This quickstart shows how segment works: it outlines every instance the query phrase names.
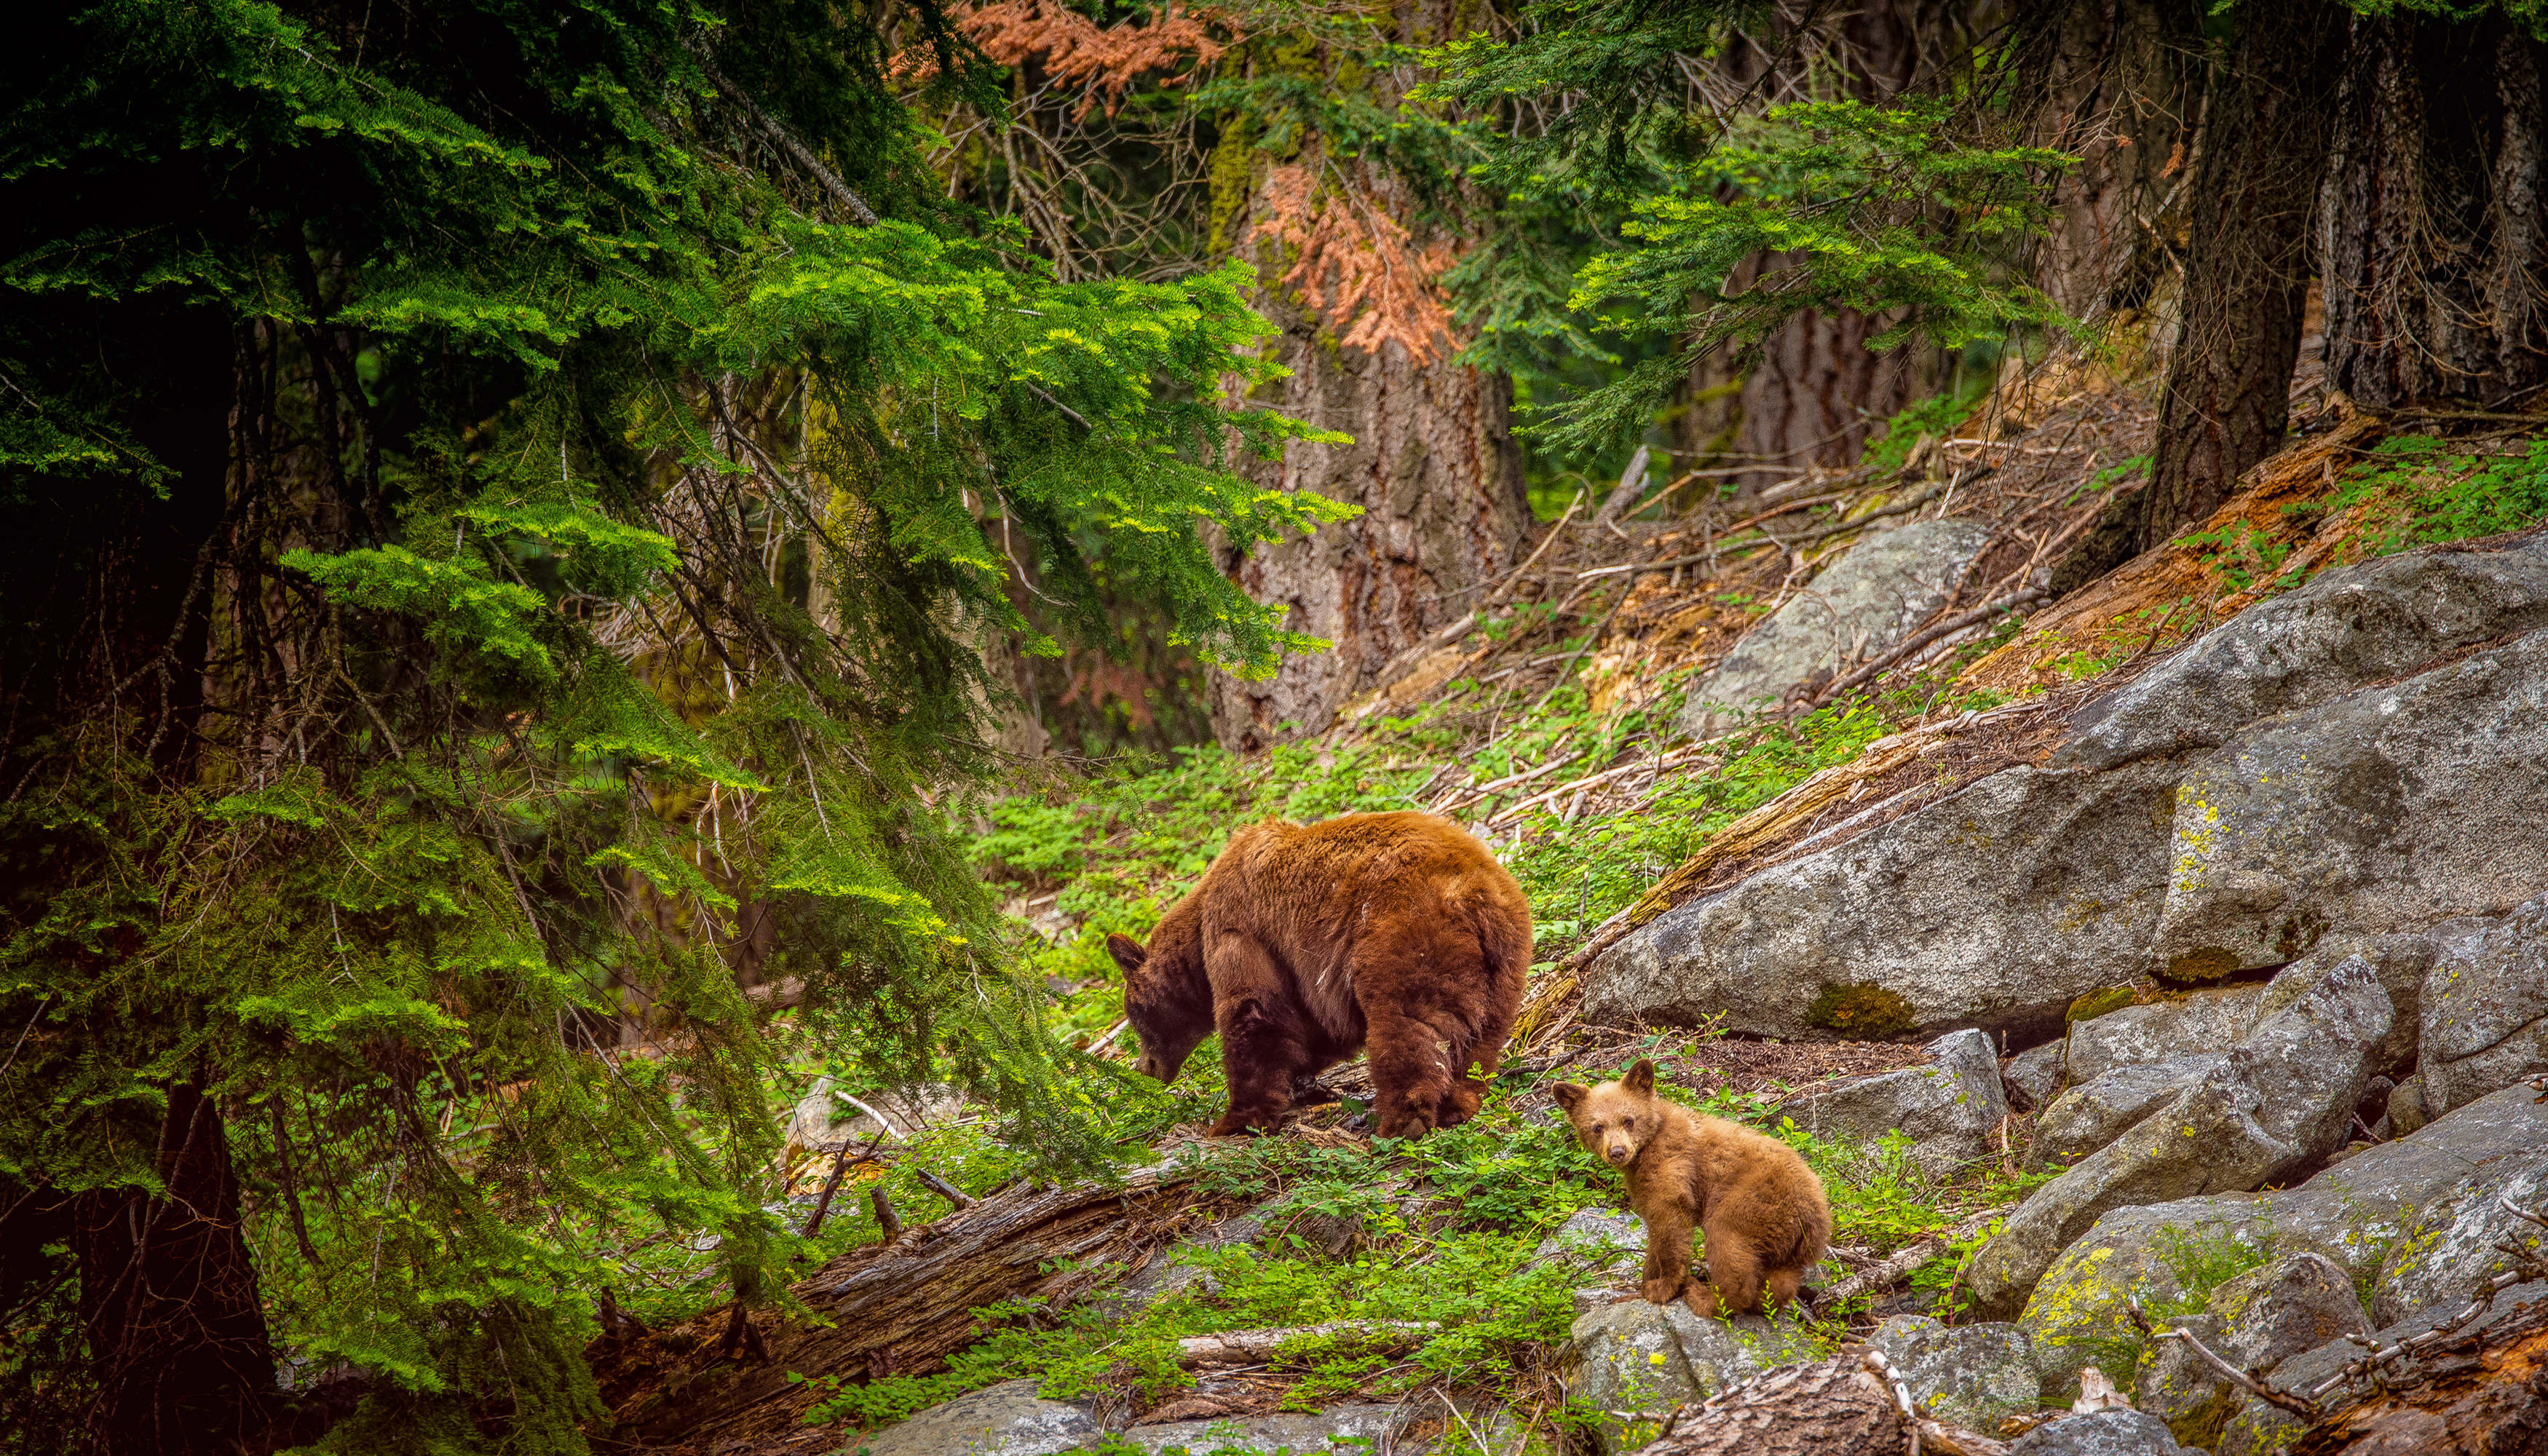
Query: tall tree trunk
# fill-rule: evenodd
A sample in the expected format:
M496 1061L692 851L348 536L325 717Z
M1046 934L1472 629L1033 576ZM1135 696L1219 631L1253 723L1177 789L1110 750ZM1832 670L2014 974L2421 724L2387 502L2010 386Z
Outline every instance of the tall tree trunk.
M1846 466L1859 459L1874 426L1943 383L1942 362L1934 349L1916 343L1875 356L1865 345L1891 322L1848 312L1801 314L1769 339L1746 373L1735 376L1731 362L1711 355L1693 366L1672 433L1680 467L1701 465L1717 457L1757 467L1739 479L1748 492L1815 466ZM1900 94L1954 51L1964 31L1959 11L1940 0L1870 0L1819 25L1820 33L1802 45L1814 54L1763 82L1774 56L1759 44L1737 39L1716 61L1726 74L1747 88L1761 82L1770 94L1804 93L1810 69L1840 76L1842 91L1860 101L1880 102ZM1782 33L1823 12L1822 7L1785 6L1774 28ZM1750 259L1728 283L1739 291L1777 259Z
M2300 345L2310 264L2310 218L2327 151L2334 97L2343 69L2349 12L2331 0L2285 0L2239 7L2228 56L2215 79L2196 177L2181 330L2163 386L2152 482L2139 496L2132 542L2145 551L2216 508L2241 473L2275 447L2288 421L2287 393Z
M2202 12L2192 0L2065 0L2020 14L2020 70L2030 90L2023 103L2033 113L2029 141L2076 154L2081 162L2061 177L2053 196L2054 216L2036 258L2036 281L2064 312L2091 322L2143 305L2171 266L2167 242L2191 190L2190 165L2202 81Z
M1299 166L1279 169L1255 198L1267 287L1257 305L1281 326L1280 361L1294 372L1259 395L1262 404L1353 437L1345 444L1295 444L1281 462L1253 468L1266 486L1306 490L1362 507L1361 515L1226 563L1252 597L1290 607L1288 627L1333 643L1327 652L1288 656L1271 679L1252 682L1216 670L1209 678L1215 735L1225 747L1243 752L1326 728L1345 701L1376 683L1382 667L1478 603L1479 590L1519 558L1532 522L1518 451L1510 436L1510 381L1451 361L1439 338L1386 336L1368 346L1350 340L1362 324L1315 312L1322 283L1284 272L1296 261L1324 268L1298 190L1305 178L1320 178L1319 227L1342 229L1338 254L1351 253L1375 286L1395 289L1443 263L1442 240L1396 231L1412 224L1419 206L1403 181L1374 166L1321 159L1315 141ZM1285 245L1273 231L1289 218L1313 242ZM1420 303L1403 292L1392 295L1394 316L1420 310ZM1340 282L1330 298L1352 293Z
M225 1123L217 1109L190 1080L171 1084L155 1168L165 1193L130 1188L92 1190L74 1199L69 1242L80 1271L80 1306L97 1392L83 1434L90 1448L101 1453L228 1453L257 1448L273 1417L275 1361L243 1228Z
M2543 74L2548 72L2548 48L2497 16L2464 25L2404 13L2358 20L2320 206L2328 384L2362 406L2382 410L2444 397L2496 402L2548 383L2548 190L2543 190Z

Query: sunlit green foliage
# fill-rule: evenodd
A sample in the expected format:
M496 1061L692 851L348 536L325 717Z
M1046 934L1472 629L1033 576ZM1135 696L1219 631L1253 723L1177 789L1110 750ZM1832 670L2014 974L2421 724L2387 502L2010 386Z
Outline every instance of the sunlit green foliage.
M778 1298L797 1242L775 1212L773 989L825 1058L869 1074L961 1080L1010 1109L1009 1144L1071 1167L1111 1150L1088 1092L1045 1032L946 816L995 766L978 730L995 694L974 639L1021 624L1004 592L1012 544L1034 544L1056 634L1110 631L1084 562L1093 549L1203 657L1253 673L1304 642L1236 590L1212 556L1337 516L1326 501L1251 487L1230 466L1308 432L1229 394L1271 376L1239 267L1178 279L1062 281L1014 231L945 201L886 69L888 33L939 55L939 93L998 104L939 6L335 5L121 0L33 18L12 39L0 251L0 505L26 565L7 581L0 1003L15 1042L0 1069L0 1191L31 1220L161 1188L153 1156L172 1084L203 1087L226 1123L267 1320L292 1358L372 1371L380 1385L338 1441L378 1449L579 1450L594 1405L578 1350L635 1251L675 1241L714 1250L713 1281L750 1306ZM74 1319L80 1276L43 1226L9 1226L51 1253L10 1270L15 1322ZM6 1360L0 1398L21 1414L77 1408L77 1352Z

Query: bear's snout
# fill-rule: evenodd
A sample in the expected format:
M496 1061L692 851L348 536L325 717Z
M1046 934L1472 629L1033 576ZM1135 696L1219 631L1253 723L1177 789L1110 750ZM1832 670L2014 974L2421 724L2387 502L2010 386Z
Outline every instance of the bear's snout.
M1632 1160L1635 1150L1631 1144L1620 1140L1613 1140L1606 1145L1604 1155L1611 1164L1622 1166Z

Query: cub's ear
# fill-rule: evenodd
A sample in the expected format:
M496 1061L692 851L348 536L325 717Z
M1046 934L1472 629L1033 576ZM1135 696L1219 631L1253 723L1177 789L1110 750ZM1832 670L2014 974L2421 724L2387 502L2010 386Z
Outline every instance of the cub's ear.
M1552 1086L1552 1094L1559 1106L1571 1113L1582 1105L1590 1095L1591 1088L1578 1084L1562 1082Z
M1652 1095L1655 1083L1655 1067L1650 1059L1641 1058L1631 1066L1622 1080L1624 1085L1629 1091L1642 1095Z
M1106 947L1112 957L1127 975L1139 971L1146 962L1146 951L1140 943L1128 936L1118 933L1107 936Z

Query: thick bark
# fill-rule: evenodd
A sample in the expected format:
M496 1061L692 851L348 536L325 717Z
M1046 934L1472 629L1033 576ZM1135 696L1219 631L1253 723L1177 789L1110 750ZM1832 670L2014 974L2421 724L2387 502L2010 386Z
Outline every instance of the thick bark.
M70 1245L80 1273L79 1303L97 1391L82 1432L90 1448L101 1452L228 1453L256 1443L274 1418L275 1363L240 1213L224 1119L193 1084L181 1081L170 1087L156 1168L165 1196L138 1189L100 1189L77 1196L70 1220Z
M2333 98L2343 67L2349 12L2328 0L2290 0L2282 4L2241 6L2228 58L2214 83L2197 173L2183 306L2184 324L2163 386L2153 479L2140 496L2134 540L2144 551L2219 506L2240 474L2275 447L2288 421L2287 392L2300 346L2310 264L2310 220L2327 149Z
M1698 1408L1684 1408L1668 1424L1665 1433L1637 1450L1634 1456L1896 1456L1914 1445L1913 1424L1877 1374L1864 1367L1860 1358L1846 1353L1832 1360L1781 1368L1730 1389ZM1923 1417L1918 1420L1918 1449L1966 1456L1998 1456L2005 1448L1993 1440Z
M1758 466L1738 479L1744 490L1756 490L1809 467L1845 467L1860 458L1874 425L1941 386L1944 375L1936 349L1915 343L1877 356L1865 343L1891 323L1850 312L1817 313L1799 315L1764 343L1757 359L1738 361L1711 354L1693 365L1671 428L1678 469L1723 462ZM1821 33L1809 44L1815 69L1838 75L1847 94L1869 103L1894 97L1937 68L1967 33L1962 12L1938 0L1869 0L1821 25ZM1775 51L1739 39L1716 61L1731 80L1774 95L1784 76L1801 78L1804 67L1790 60L1781 77L1764 77ZM1741 291L1777 257L1750 259L1728 282L1729 291ZM1775 25L1783 33L1803 19L1791 6Z
M2448 397L2494 403L2548 382L2548 191L2543 191L2543 74L2548 74L2548 48L2498 17L2462 24L2403 14L2358 20L2320 206L2328 384L2362 406L2381 409Z
M2062 176L2053 194L2054 217L2036 257L2036 281L2064 313L2091 321L2143 305L2172 264L2167 243L2182 216L2201 86L2202 9L2190 0L2070 0L2020 16L2021 71L2029 85L2030 142L2072 152L2081 162Z
M1478 591L1525 551L1531 521L1518 451L1510 437L1510 382L1440 357L1419 365L1399 342L1383 342L1376 352L1336 341L1334 321L1317 318L1276 288L1259 304L1281 326L1280 359L1294 374L1258 395L1257 402L1354 437L1348 444L1295 444L1282 462L1254 471L1266 486L1307 491L1363 507L1359 517L1322 526L1306 538L1260 548L1229 566L1250 596L1290 608L1288 627L1332 642L1328 652L1288 656L1272 679L1250 682L1217 671L1209 677L1215 735L1228 748L1246 752L1326 728L1345 701L1373 685L1389 661L1476 605ZM1382 183L1380 202L1399 218L1411 211Z
M837 1258L794 1288L795 1296L828 1320L827 1324L786 1324L767 1332L768 1362L750 1366L731 1365L703 1347L704 1367L658 1381L659 1370L620 1371L602 1345L592 1352L617 1415L619 1436L655 1444L688 1443L707 1450L726 1440L791 1429L821 1389L789 1381L789 1373L862 1379L884 1374L921 1375L941 1369L948 1354L981 1337L985 1330L970 1310L1027 1295L1063 1300L1093 1282L1089 1266L1122 1260L1165 1240L1187 1211L1208 1201L1183 1173L1161 1180L1138 1173L1120 1190L1085 1184L1040 1193L1021 1188L983 1201L887 1244L867 1245Z
M2329 1398L2327 1412L2293 1448L2297 1456L2490 1456L2548 1452L2548 1303L2532 1303L2521 1314L2479 1326L2403 1365L2374 1387Z

